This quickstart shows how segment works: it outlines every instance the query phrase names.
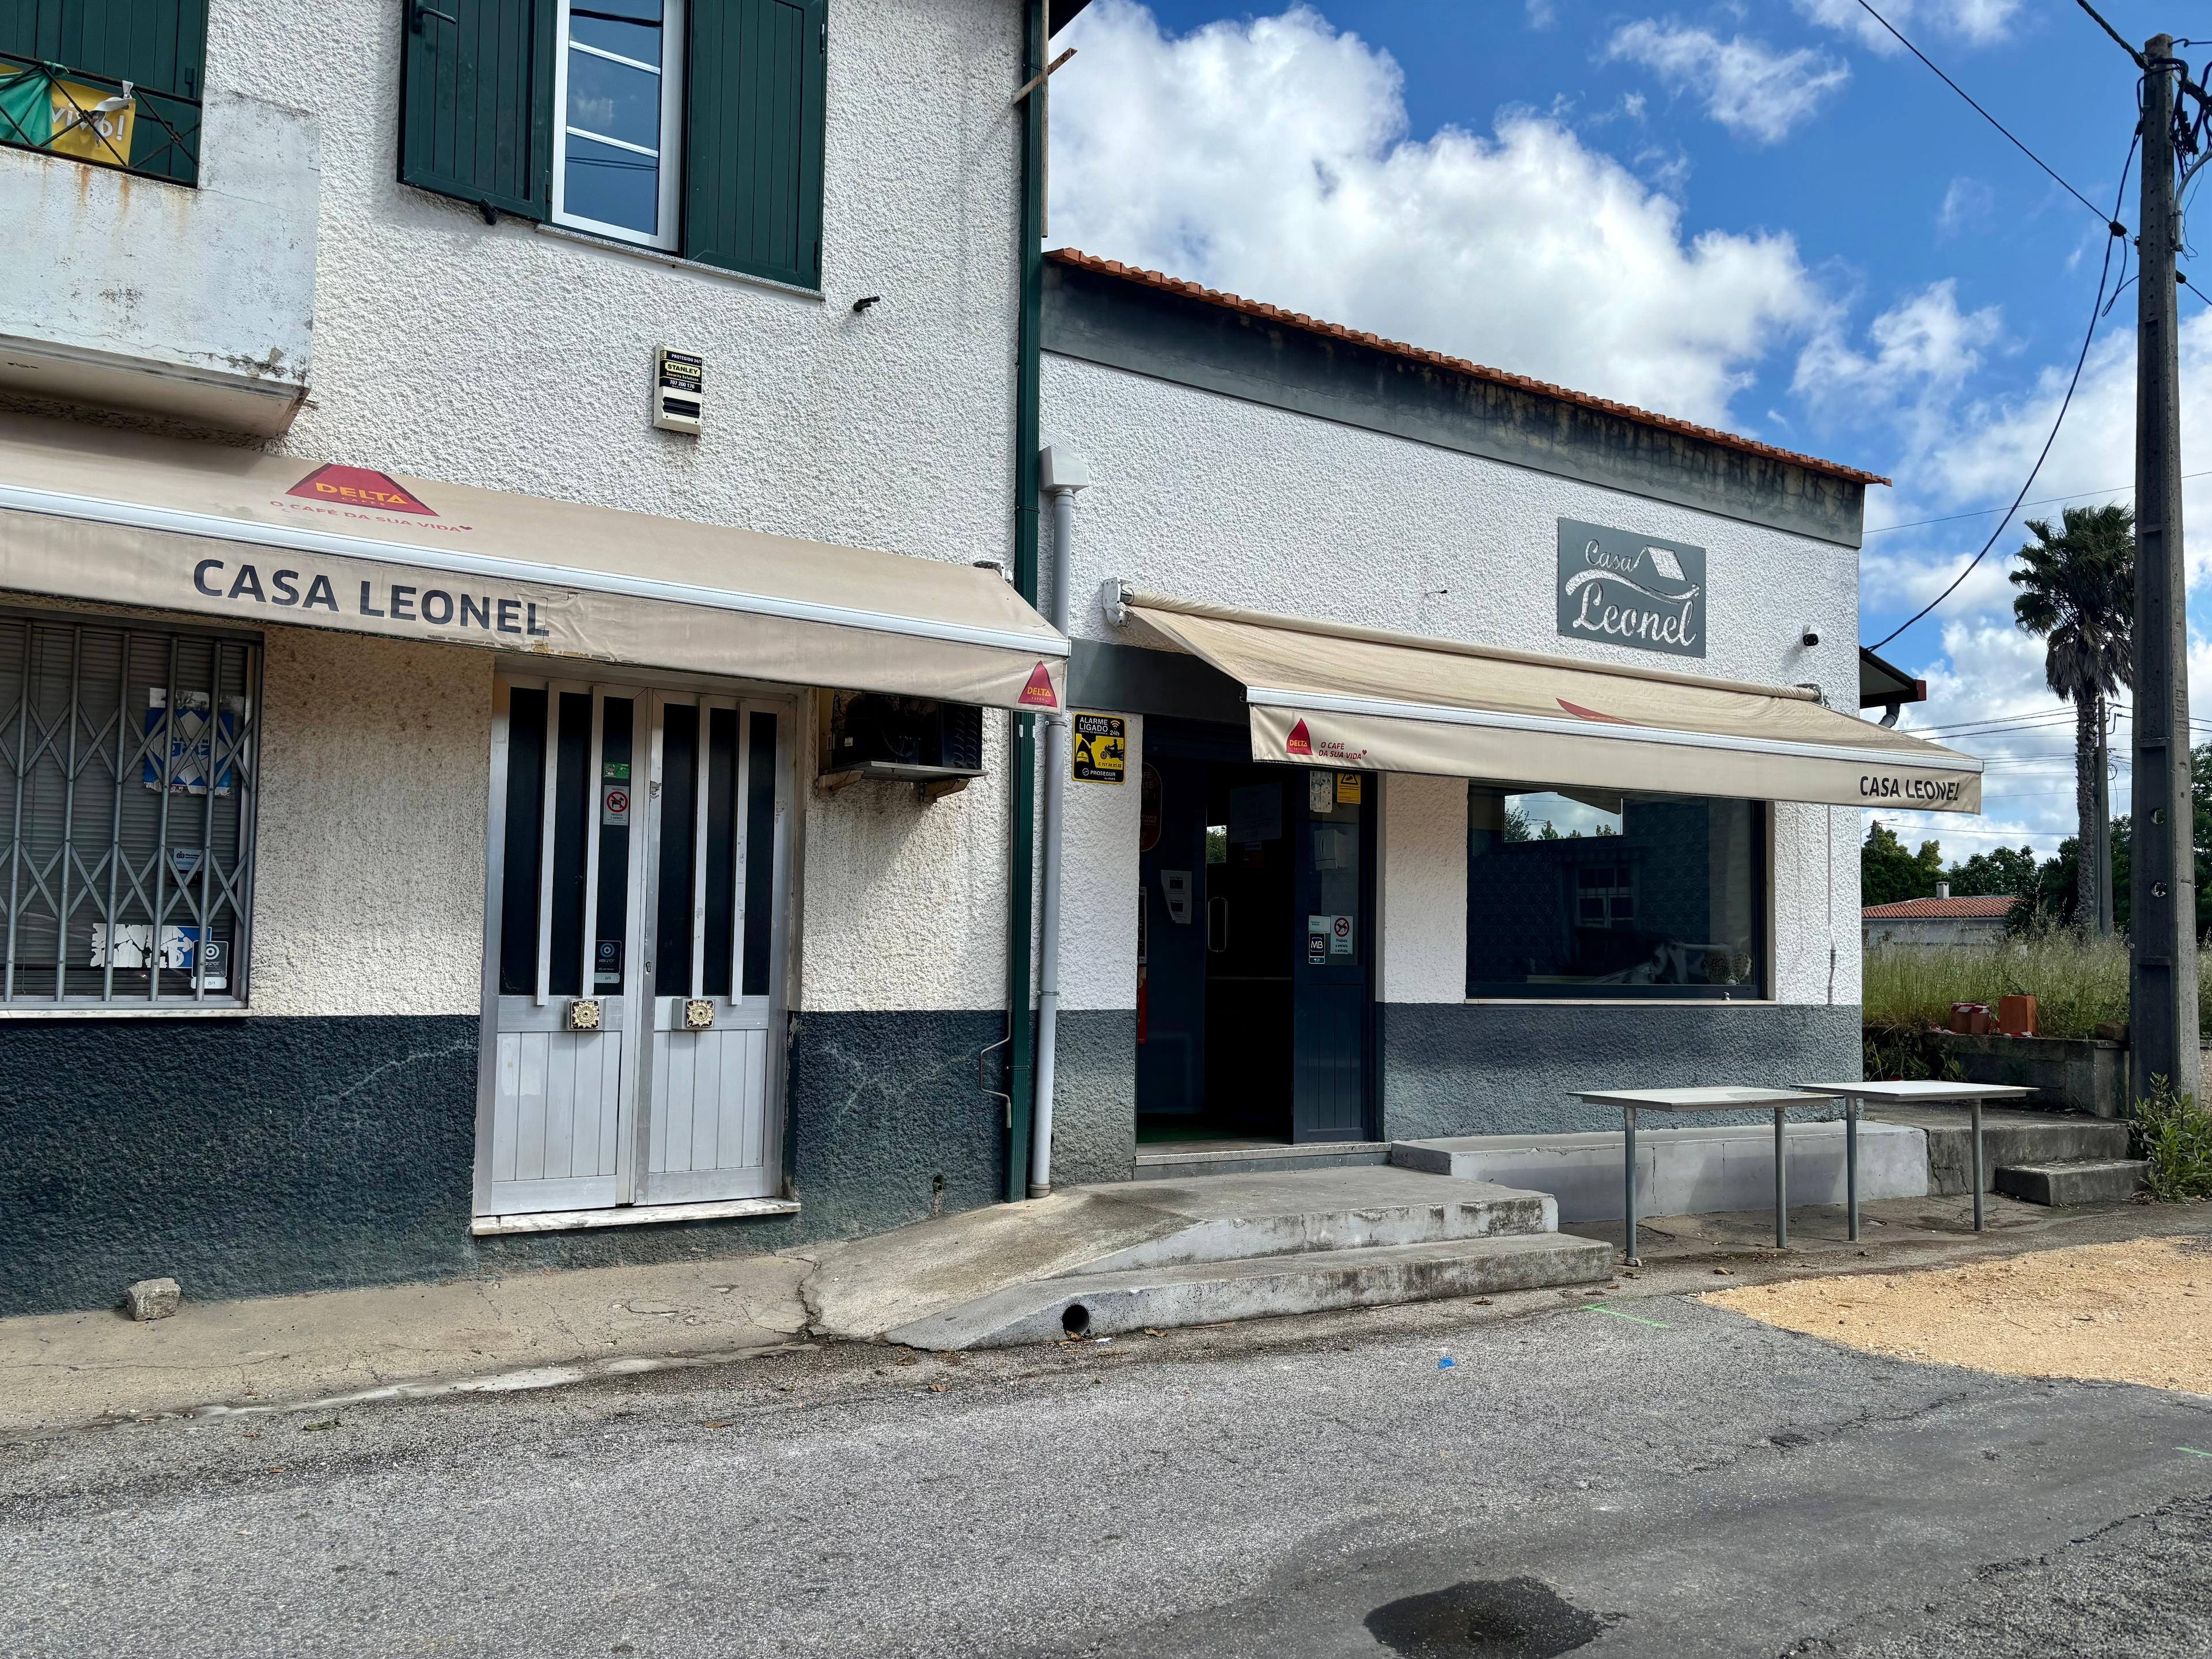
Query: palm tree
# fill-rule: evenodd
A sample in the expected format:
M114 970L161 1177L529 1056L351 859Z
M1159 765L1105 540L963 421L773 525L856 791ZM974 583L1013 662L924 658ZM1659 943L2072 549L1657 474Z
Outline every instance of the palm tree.
M2095 507L2067 507L2057 534L2047 521L2027 521L2034 541L2021 548L2010 580L2021 591L2013 603L2017 626L2046 641L2045 672L2050 688L2076 710L2077 926L2107 932L2110 920L2100 900L2099 872L2105 867L2108 829L2100 811L2107 697L2133 679L2134 538L2132 510L2118 503Z

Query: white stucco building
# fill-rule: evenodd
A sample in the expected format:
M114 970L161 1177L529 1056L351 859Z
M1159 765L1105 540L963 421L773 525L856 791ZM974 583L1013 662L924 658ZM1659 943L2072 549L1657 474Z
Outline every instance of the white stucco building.
M1974 805L1973 763L1854 720L1856 555L1866 475L1070 254L1042 255L1042 127L1031 84L1076 0L621 0L296 7L179 0L149 32L83 0L53 0L0 27L0 1313L94 1306L157 1273L212 1297L496 1269L769 1249L1021 1196L1035 1178L1113 1181L1207 1146L1230 1164L1380 1154L1391 1138L1583 1127L1565 1091L1856 1066L1856 805ZM1036 610L1044 439L1091 476L1074 514L1065 631ZM1082 711L1059 847L1037 842L1037 721ZM1037 861L1060 875L1056 1019L1033 1008ZM1033 1051L1052 1056L1052 1136L1032 1137Z
M1936 948L1964 946L1995 949L2006 940L2006 920L2016 899L2011 896L1951 896L1946 884L1940 884L1935 896L1865 907L1862 914L1863 945L1867 951L1887 947Z
M979 1058L1008 1034L1009 719L1061 695L1066 647L1010 585L1023 562L1024 204L1036 212L1035 122L1016 93L1045 43L1042 0L625 0L603 7L295 7L185 0L159 41L68 0L0 34L0 77L50 80L58 134L0 149L0 792L28 806L0 861L9 957L0 1005L10 1238L0 1310L104 1303L134 1277L174 1271L202 1294L300 1288L499 1264L765 1248L988 1201L1005 1191L1007 1123ZM133 126L70 135L65 114L128 82ZM659 373L664 349L699 360L699 386Z
M1539 1135L1606 1127L1569 1092L1628 1076L1650 1087L1856 1074L1859 1061L1858 804L1893 786L1973 805L1976 768L1858 718L1857 549L1866 475L1061 249L1047 263L1044 428L1090 474L1076 503L1070 580L1073 708L1125 717L1132 787L1072 782L1054 1179L1382 1156L1388 1141L1470 1134ZM1581 731L1692 724L1681 698L1712 696L1711 748L1590 743ZM1677 625L1603 631L1595 595L1611 592ZM1942 787L1886 781L1885 763L1955 768ZM1326 763L1331 720L1345 735L1335 775L1255 763ZM1837 758L1796 769L1821 744ZM1350 860L1342 882L1316 866Z

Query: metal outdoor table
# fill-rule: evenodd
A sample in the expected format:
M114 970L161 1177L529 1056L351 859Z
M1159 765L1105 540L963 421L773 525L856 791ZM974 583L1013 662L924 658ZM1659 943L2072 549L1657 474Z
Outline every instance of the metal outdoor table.
M1787 1185L1784 1133L1786 1108L1822 1104L1827 1097L1791 1089L1723 1086L1699 1088L1589 1091L1576 1091L1577 1097L1588 1103L1619 1107L1624 1114L1626 1204L1626 1261L1629 1266L1638 1266L1636 1192L1635 1137L1638 1111L1686 1113L1772 1109L1775 1128L1775 1212L1778 1247L1787 1247ZM1848 1179L1856 1190L1855 1162ZM1855 1139L1846 1150L1852 1159L1856 1154Z
M1894 1105L1967 1103L1971 1109L1972 1185L1974 1231L1984 1230L1984 1167L1983 1146L1983 1106L1985 1102L2023 1098L2038 1091L2029 1087L1927 1080L1809 1083L1800 1085L1805 1092L1846 1100L1847 1138L1855 1153L1856 1121L1864 1103L1870 1100ZM1858 1232L1854 1162L1850 1186L1850 1237L1856 1241Z

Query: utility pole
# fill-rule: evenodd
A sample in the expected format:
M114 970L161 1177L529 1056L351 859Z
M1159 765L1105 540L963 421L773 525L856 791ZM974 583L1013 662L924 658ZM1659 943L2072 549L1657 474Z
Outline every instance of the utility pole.
M2185 581L2179 458L2177 258L2180 229L2176 202L2175 106L2185 67L2172 58L2172 37L2159 33L2144 46L2139 258L2136 649L2131 896L2130 1036L2135 1090L2147 1094L2154 1078L2164 1077L2176 1093L2201 1094L2191 774L2189 743Z
M2116 928L2114 874L2112 854L2109 744L2111 720L2108 705L2100 695L2097 700L2097 739L2094 752L2095 845L2094 848L2096 907L2094 933L2100 939L2110 939Z

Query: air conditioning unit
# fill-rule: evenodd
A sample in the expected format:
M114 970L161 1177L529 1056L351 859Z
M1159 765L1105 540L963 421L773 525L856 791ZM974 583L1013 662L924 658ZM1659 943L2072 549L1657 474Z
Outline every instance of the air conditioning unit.
M881 693L840 692L831 696L821 771L833 787L865 778L915 782L931 798L963 787L968 780L982 775L982 710L978 707Z

